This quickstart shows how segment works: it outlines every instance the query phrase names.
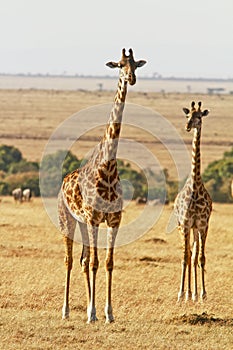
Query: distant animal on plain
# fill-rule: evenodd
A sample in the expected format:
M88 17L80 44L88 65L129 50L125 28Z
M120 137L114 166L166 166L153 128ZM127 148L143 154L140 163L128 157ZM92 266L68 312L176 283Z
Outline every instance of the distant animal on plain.
M146 204L147 202L147 198L143 197L137 197L136 200L136 204Z
M14 198L15 202L17 202L21 203L22 201L23 196L22 191L22 189L21 188L17 188L12 191L12 195Z
M158 198L156 199L150 200L149 203L151 206L155 206L161 204L161 200Z
M31 190L28 188L24 189L23 192L22 197L24 201L29 202L31 198L32 194L31 195Z

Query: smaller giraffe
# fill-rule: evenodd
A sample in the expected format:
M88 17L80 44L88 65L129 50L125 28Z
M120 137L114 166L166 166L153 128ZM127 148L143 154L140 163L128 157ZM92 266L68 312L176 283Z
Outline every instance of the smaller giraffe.
M201 111L201 102L198 103L198 109L195 108L195 102L192 102L191 107L191 111L187 108L183 108L184 113L186 114L187 119L186 129L189 133L190 129L194 129L194 135L192 145L192 168L191 173L186 182L183 188L177 196L174 205L175 214L177 219L179 234L180 232L183 248L183 254L181 280L180 289L178 295L178 301L182 301L184 297L184 292L186 269L188 266L188 284L186 296L186 301L192 299L195 303L198 299L197 288L197 271L198 259L201 272L201 298L202 300L206 299L206 293L204 276L205 270L205 245L208 229L209 220L212 209L212 201L202 181L201 174L200 142L201 136L202 118L209 114L208 110ZM193 231L193 247L191 252L190 243L190 234L191 228ZM193 295L191 291L191 268L193 271Z

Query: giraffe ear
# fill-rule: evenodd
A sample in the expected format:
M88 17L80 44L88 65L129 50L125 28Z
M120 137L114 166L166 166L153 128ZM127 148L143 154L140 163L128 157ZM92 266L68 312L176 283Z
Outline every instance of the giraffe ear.
M119 68L119 63L113 62L112 61L105 64L107 65L107 66L111 68Z
M208 115L209 113L209 109L208 111L207 109L202 112L202 117L204 117Z
M137 68L140 67L144 66L147 62L144 60L140 60L135 62Z
M190 111L188 108L183 108L183 110L186 115L186 117L189 115Z

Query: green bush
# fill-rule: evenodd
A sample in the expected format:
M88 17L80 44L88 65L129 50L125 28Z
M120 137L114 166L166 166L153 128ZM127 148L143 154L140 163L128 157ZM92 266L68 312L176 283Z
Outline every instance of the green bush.
M23 173L11 174L5 177L4 182L3 180L0 184L0 193L3 195L7 195L11 194L14 189L18 187L19 187L23 188L21 189L30 188L33 194L33 195L38 196L40 195L39 186L39 181L38 172L26 172L28 173Z
M11 163L17 163L21 161L22 159L22 155L20 151L16 148L13 146L1 145L0 148L0 170L4 170L2 171L7 172L9 171L9 167L13 164Z
M228 152L225 152L222 159L211 162L207 167L204 172L202 176L204 182L205 182L207 190L208 190L213 200L217 202L233 202L231 194L231 182L233 178L233 147L232 150Z
M124 180L123 194L124 198L124 199L135 199L138 197L147 197L147 181L144 173L143 172L139 172L131 168L130 164L128 163L125 165L124 161L120 160L118 160L118 168L119 176L121 181ZM132 195L131 190L133 186L133 198L132 197Z
M0 145L0 173L1 177L0 188L0 195L7 195L11 194L13 189L17 187L21 187L23 189L30 188L34 195L38 196L40 195L39 184L39 175L38 177L39 164L36 162L29 162L22 157L22 153L16 148L14 146Z
M28 172L38 171L39 170L39 166L37 162L31 162L27 161L24 159L23 159L17 163L13 163L9 165L8 169L8 173L12 174Z
M44 157L40 167L40 185L39 182L39 164L36 162L29 162L23 158L21 152L13 146L2 145L0 148L0 194L5 195L10 194L14 188L19 187L24 188L29 187L35 196L39 196L41 191L43 196L56 196L60 189L64 177L85 163L83 160L79 160L76 156L69 151L68 152L61 150ZM123 181L123 194L125 199L135 199L138 197L145 197L151 200L156 198L163 199L174 200L178 189L178 183L169 179L168 169L165 169L156 175L149 169L144 169L144 171L138 171L132 168L131 164L122 160L117 160L120 179ZM222 159L210 163L205 170L202 176L204 182L214 201L223 202L233 202L231 195L230 185L233 178L233 147L231 151L225 152ZM150 181L150 192L148 195L148 178Z
M74 155L69 151L60 150L52 154L46 155L43 159L40 166L40 184L41 194L46 197L57 196L61 187L63 178L68 174L80 167L81 161Z

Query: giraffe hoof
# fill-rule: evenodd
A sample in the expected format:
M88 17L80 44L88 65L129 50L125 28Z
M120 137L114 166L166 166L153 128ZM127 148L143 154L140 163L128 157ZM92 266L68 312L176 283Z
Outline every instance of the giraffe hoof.
M112 312L112 307L110 305L106 305L105 310L106 322L104 323L109 323L107 324L114 322L114 318Z
M108 324L113 323L114 322L114 318L113 315L108 315L107 317L106 315L106 319L105 323Z
M87 324L93 323L99 320L98 319L96 316L96 308L94 307L89 307L87 312L88 320L87 319Z
M207 293L205 292L203 293L201 293L200 298L202 302L205 302L207 299Z
M192 296L192 300L194 303L198 302L198 295L197 294L193 294Z
M69 311L70 313L69 307L63 306L62 311L62 318L63 320L68 319L69 319Z
M87 324L96 323L94 322L98 321L98 318L96 316L92 315L90 319L87 320Z
M192 294L190 290L186 292L186 302L190 302L188 301L192 300Z
M184 300L184 292L179 292L178 294L178 298L177 302L180 303Z

